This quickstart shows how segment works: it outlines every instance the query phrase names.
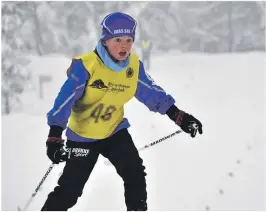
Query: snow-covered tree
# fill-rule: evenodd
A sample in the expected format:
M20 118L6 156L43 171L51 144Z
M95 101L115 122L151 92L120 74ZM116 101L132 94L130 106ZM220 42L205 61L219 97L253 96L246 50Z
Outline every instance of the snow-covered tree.
M16 3L12 2L7 2L2 5L2 56L1 60L2 64L1 70L2 70L1 74L2 80L1 92L3 101L2 102L2 113L9 114L12 110L13 106L19 103L19 95L23 92L25 84L30 78L30 74L27 69L27 60L18 52L24 45L23 39L19 38L19 30L23 25L24 21L19 10Z

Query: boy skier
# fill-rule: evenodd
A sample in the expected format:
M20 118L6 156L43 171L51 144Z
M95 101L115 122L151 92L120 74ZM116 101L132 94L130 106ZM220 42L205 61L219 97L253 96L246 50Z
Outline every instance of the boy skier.
M66 162L63 172L58 181L58 185L48 196L41 210L65 211L75 205L97 161L99 154L109 159L124 182L125 196L125 201L128 211L147 210L146 174L142 161L127 129L130 125L128 121L124 116L124 104L134 97L144 104L152 111L167 115L184 131L195 138L197 132L202 133L202 124L195 118L179 109L174 105L175 101L171 95L166 94L162 88L155 84L145 71L142 63L135 54L130 52L135 38L136 21L128 15L116 11L106 16L102 22L102 35L95 50L91 52L74 58L70 67L67 72L68 77L61 89L52 108L47 115L48 123L50 130L46 144L48 156L53 163ZM61 135L65 127L67 140L66 145L68 152L61 150L64 145Z

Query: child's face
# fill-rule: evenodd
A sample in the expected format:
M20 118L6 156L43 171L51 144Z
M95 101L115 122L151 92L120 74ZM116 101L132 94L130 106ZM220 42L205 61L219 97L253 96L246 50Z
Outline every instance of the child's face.
M115 37L107 40L107 41L103 44L108 47L109 53L116 59L120 61L125 60L128 56L130 54L133 42L133 38L128 36L123 36L121 37Z

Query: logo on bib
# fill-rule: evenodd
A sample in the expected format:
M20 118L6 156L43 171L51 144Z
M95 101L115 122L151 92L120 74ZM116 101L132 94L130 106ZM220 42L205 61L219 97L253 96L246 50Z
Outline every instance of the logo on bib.
M99 80L95 80L91 85L88 86L95 88L100 89L108 88L101 79L97 79Z
M134 72L132 68L130 67L126 70L126 74L127 78L131 78L133 76Z
M108 82L108 86L104 84L104 82L100 79L95 80L91 85L89 85L90 87L98 89L102 91L112 92L114 93L125 92L125 88L126 89L130 88L130 85L118 84L112 82ZM127 75L127 76L132 77L133 73L133 68Z

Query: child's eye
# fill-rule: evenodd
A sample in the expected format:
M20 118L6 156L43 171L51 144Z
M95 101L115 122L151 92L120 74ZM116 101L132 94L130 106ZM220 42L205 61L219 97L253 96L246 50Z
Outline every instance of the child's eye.
M127 43L129 44L133 43L133 39L127 39Z
M120 38L116 38L115 41L117 42L121 42L121 39Z

